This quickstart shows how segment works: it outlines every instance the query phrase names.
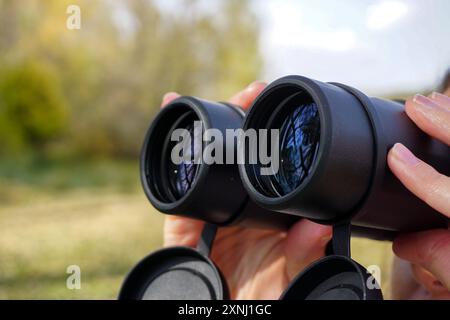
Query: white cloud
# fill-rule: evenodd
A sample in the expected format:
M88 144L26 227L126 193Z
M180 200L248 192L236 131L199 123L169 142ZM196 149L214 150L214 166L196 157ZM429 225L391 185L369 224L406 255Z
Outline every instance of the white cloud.
M312 49L320 49L330 51L346 51L350 50L354 48L356 44L356 37L354 32L348 29L340 29L342 30L330 31L323 31L301 30L298 34L297 40L299 45L305 47Z
M398 1L382 1L382 2L372 5L367 8L366 25L368 29L373 30L379 30L387 28L401 19L407 14L408 10L408 6L404 2Z
M285 2L281 3L272 1L267 4L269 13L269 27L266 29L268 33L263 34L263 39L269 38L276 46L291 47L300 47L310 49L337 52L347 51L353 49L356 45L357 41L355 32L347 26L331 27L325 23L319 21L326 19L326 16L319 16L311 22L310 16L317 12L311 12L308 7L304 7L305 3Z

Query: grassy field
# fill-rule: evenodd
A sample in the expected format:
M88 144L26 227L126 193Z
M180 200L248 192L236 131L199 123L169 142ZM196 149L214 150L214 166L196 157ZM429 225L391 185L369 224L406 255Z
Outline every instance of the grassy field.
M7 299L80 299L115 298L125 275L138 260L161 245L162 225L162 216L154 211L139 188L136 164L116 164L102 161L92 164L39 165L31 168L26 165L2 167L0 189L1 200L0 213L0 299ZM66 285L66 268L70 265L78 265L81 269L82 290L67 290Z
M0 171L0 299L114 299L126 274L137 261L161 245L162 231L162 215L153 210L140 189L136 164L116 164L102 161L94 164L48 165L31 168L25 164L17 174L17 164L4 164ZM365 266L376 264L382 268L382 285L385 292L389 289L389 274L391 259L390 244L357 239L352 244L354 258ZM66 268L70 265L78 265L81 269L81 290L70 290L66 288Z

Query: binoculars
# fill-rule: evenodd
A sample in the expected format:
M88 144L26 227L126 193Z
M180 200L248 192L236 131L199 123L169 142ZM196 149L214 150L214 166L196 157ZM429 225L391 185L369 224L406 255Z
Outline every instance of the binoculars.
M311 265L296 278L282 296L283 299L382 299L381 290L367 288L366 282L370 274L350 257L350 236L354 235L383 240L391 240L398 232L409 232L448 227L448 219L409 192L393 175L387 167L387 153L395 143L401 142L421 158L444 174L450 174L450 148L422 132L406 116L403 103L366 96L356 89L339 83L326 83L299 76L286 76L268 85L256 99L246 115L239 107L224 103L211 102L192 97L180 97L162 109L150 125L142 148L140 170L142 184L146 195L154 207L161 212L198 219L207 222L197 249L180 247L165 249L147 257L130 273L122 288L119 299L161 299L165 298L212 299L227 299L226 283L218 270L208 257L217 227L239 225L248 227L285 229L303 217L333 227L333 238L326 257ZM179 140L183 140L183 159L173 162L174 151L181 150ZM205 152L211 159L205 159Z

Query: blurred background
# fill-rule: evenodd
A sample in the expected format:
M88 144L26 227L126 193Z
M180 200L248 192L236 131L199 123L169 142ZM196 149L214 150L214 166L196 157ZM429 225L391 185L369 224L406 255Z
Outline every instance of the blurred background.
M162 216L153 210L139 187L138 154L146 128L159 107L162 95L168 90L223 101L256 79L270 81L287 74L300 74L325 81L337 81L352 85L370 94L388 97L405 97L417 92L428 92L436 87L450 64L449 20L450 2L445 0L411 1L390 0L318 1L170 0L97 0L0 0L0 299L16 298L69 299L115 298L125 275L136 262L161 244ZM391 257L390 244L357 239L353 241L354 258L366 266L376 264L382 268L382 286L388 292ZM81 266L81 290L66 289L67 267L71 265ZM66 13L69 5L79 5L81 17L80 29L67 28L67 21L73 12Z

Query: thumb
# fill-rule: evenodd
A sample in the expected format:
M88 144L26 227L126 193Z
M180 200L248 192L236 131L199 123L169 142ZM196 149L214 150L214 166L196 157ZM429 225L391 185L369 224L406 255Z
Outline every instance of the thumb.
M195 247L199 241L200 237L204 224L204 222L197 220L183 217L173 216L166 216L164 224L164 246L184 246Z
M303 269L316 260L324 256L327 243L331 240L332 234L332 228L329 226L320 225L308 220L302 219L291 227L287 235L285 249L285 255L287 262L287 273L289 278L291 279L297 275Z
M414 279L420 284L434 297L438 297L449 292L442 283L442 282L437 279L433 274L424 268L418 265L412 264L411 267Z
M449 291L450 289L450 230L440 229L409 234L401 235L394 240L393 247L395 254L401 258L409 261L414 264L421 266L432 273Z

